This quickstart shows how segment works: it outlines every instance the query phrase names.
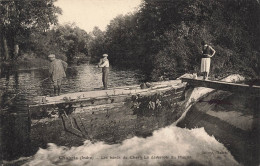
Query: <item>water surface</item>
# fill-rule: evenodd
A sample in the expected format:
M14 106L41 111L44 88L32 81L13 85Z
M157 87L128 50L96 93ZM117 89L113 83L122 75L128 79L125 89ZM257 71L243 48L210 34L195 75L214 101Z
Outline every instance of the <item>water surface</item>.
M10 69L6 69L1 73L0 82L0 93L1 97L0 101L1 107L1 126L0 130L2 136L0 141L2 142L1 147L4 152L3 159L11 159L28 154L30 151L29 146L31 141L30 138L30 117L28 117L28 106L32 101L35 96L50 95L53 93L53 86L51 82L48 78L49 76L48 69L27 70L19 71L13 71ZM102 74L101 69L89 64L81 64L83 65L69 67L66 73L67 75L62 84L61 94L76 92L93 90L102 87ZM120 70L111 67L110 69L108 87L115 87L127 85L139 84L144 79L144 75L139 70Z

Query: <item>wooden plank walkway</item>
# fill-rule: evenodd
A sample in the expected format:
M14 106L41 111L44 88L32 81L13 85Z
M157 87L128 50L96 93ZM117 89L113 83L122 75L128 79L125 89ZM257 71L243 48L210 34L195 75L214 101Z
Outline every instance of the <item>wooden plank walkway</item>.
M190 85L196 87L205 87L214 89L218 90L229 91L233 93L243 94L260 97L260 86L254 86L256 85L250 86L246 84L231 83L222 81L217 81L207 80L188 78L181 78L182 82L187 82L189 86Z
M133 95L139 94L142 95L151 95L153 94L162 92L163 93L171 90L175 90L175 93L181 95L185 88L185 84L183 82L182 84L180 80L174 80L170 81L156 82L152 83L152 88L142 89L141 89L139 85L128 86L112 88L107 90L97 90L84 92L80 92L64 94L59 96L51 97L43 96L39 96L32 100L36 103L29 106L31 108L46 106L49 106L63 104L68 104L68 103L72 104L76 107L83 106L97 105L122 102Z

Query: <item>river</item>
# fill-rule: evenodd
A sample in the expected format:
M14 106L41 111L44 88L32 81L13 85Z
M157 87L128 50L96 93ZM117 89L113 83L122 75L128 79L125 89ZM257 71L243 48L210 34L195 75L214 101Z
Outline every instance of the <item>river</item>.
M6 71L2 71L0 80L1 110L1 130L2 148L4 152L3 158L10 159L18 157L31 152L26 148L26 143L30 144L30 138L28 137L30 130L30 125L28 117L28 111L27 107L35 96L50 95L53 93L53 87L51 82L48 78L49 74L47 69L21 70L16 70L14 71L6 69ZM80 66L69 66L66 72L67 76L62 85L61 94L82 91L88 91L102 88L102 73L100 68L90 64L81 64ZM144 78L144 74L137 70L121 70L110 67L108 87L114 87L128 85L139 84ZM23 141L23 144L19 143Z
M45 80L48 76L48 69L38 69L34 70L12 71L2 76L0 80L0 84L2 89L6 89L10 91L15 91L16 93L22 91L21 95L26 94L28 98L39 95L50 95L52 91L52 85L49 79ZM89 64L81 64L83 65L69 67L66 73L67 76L62 85L62 89L61 93L67 93L83 91L87 91L102 87L101 73L101 69L93 65ZM136 70L121 70L110 68L108 87L114 87L126 85L138 84L144 79L144 75L140 71Z
M151 136L145 138L135 136L125 140L119 144L118 143L110 145L100 141L93 143L86 139L83 145L70 148L65 146L59 146L50 142L46 149L39 149L36 154L31 154L29 147L31 142L30 137L30 120L27 116L27 105L34 96L45 95L50 95L52 92L52 86L50 80L45 80L48 76L48 70L44 69L38 70L16 71L3 75L0 80L1 92L2 97L1 102L2 109L1 114L1 148L3 152L3 158L6 165L51 165L224 165L239 165L226 147L212 136L208 135L206 131L202 128L189 129L177 127L173 125L167 126L153 132ZM91 90L102 87L101 76L101 70L92 65L86 64L81 65L68 68L67 77L64 81L61 93L66 93ZM144 80L144 75L139 71L127 70L119 70L111 68L109 79L109 87L114 87L126 85L139 84ZM22 156L30 156L25 158ZM8 162L5 160L12 160Z

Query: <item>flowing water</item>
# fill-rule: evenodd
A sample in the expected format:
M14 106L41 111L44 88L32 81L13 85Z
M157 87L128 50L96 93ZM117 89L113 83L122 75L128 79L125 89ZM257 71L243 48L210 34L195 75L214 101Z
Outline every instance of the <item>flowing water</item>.
M213 136L209 136L203 128L190 129L180 128L172 125L153 132L152 136L145 138L135 137L127 139L120 144L109 145L100 141L93 143L87 140L80 146L70 148L65 146L58 146L50 142L47 149L39 149L36 154L30 154L27 144L30 145L30 124L28 121L26 105L34 96L43 95L50 95L52 92L52 86L50 81L44 78L48 77L48 70L28 70L30 71L11 72L0 79L1 91L2 98L1 105L6 105L3 109L1 125L2 143L1 148L4 152L4 160L19 158L18 160L14 160L9 162L5 162L6 165L47 165L117 165L239 165L224 145L217 141ZM93 89L102 87L101 76L101 70L92 65L85 64L78 66L69 68L67 72L67 77L64 81L62 91L64 93L93 90ZM144 75L138 71L125 71L112 69L109 78L109 87L114 87L126 85L139 84L144 79ZM29 153L31 157L20 157L23 156L28 156Z
M212 136L208 135L203 128L191 129L193 130L184 129L173 126L169 126L154 132L153 136L145 138L135 137L126 140L121 144L108 145L102 142L92 143L90 141L86 140L83 146L68 148L50 143L48 149L40 149L35 156L29 158L25 166L35 166L56 165L81 166L85 165L96 166L116 166L120 165L125 166L138 166L151 165L156 166L173 165L208 166L212 165L227 166L232 166L239 165L227 149Z
M27 98L40 95L47 95L51 94L52 90L52 85L48 77L48 69L37 69L39 70L15 71L10 71L4 74L3 75L0 80L0 84L2 88L7 90L16 92L21 92L21 95L26 93ZM102 87L101 73L101 69L89 64L84 64L82 65L69 67L67 71L67 76L64 80L62 84L62 93L66 93L83 91L87 91ZM135 70L134 71L116 70L118 69L110 69L108 87L115 87L119 86L137 84L144 79L144 75L139 71Z
M0 148L5 154L0 156L6 159L10 159L28 154L30 154L30 149L27 148L30 143L30 120L28 117L28 103L29 105L35 96L50 95L53 93L53 87L51 82L48 78L48 69L43 69L16 71L6 69L1 73L0 84L0 93L1 97L0 101L1 111L1 140L2 144ZM101 69L89 64L81 64L83 65L69 67L67 71L67 76L62 85L61 93L67 93L99 89L102 87L102 74ZM120 70L111 67L110 69L108 87L115 87L127 85L139 84L144 79L144 75L139 70Z

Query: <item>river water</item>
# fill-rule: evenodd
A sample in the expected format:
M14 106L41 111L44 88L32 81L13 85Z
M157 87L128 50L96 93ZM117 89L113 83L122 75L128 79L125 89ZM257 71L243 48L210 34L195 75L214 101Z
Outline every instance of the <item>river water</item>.
M120 144L109 145L103 142L97 142L93 143L88 140L85 141L84 145L70 148L49 143L47 149L41 149L35 154L30 154L28 147L30 143L30 120L27 116L27 105L34 96L45 95L50 95L52 92L52 86L50 80L45 80L48 76L48 70L43 69L39 70L34 70L9 72L1 77L0 81L1 93L1 104L2 108L1 115L1 149L4 153L1 159L14 161L6 162L7 165L20 165L21 162L25 165L87 165L224 165L239 165L224 145L217 141L213 136L209 136L203 128L191 129L184 129L172 125L153 132L152 136L145 138L135 137L127 139ZM102 87L101 76L101 70L92 65L84 64L82 65L68 68L67 77L64 81L61 93L66 93L91 90ZM145 77L140 71L120 70L111 68L109 79L109 87L137 84L141 83ZM22 158L14 160L22 156L31 156L28 158ZM225 151L225 155L217 153Z
M21 95L26 94L28 98L33 96L46 95L50 95L52 91L52 85L48 77L48 69L36 69L38 70L10 71L5 75L3 74L0 80L0 83L2 90L5 89L9 91L21 92ZM62 89L61 93L67 93L83 91L87 91L102 87L101 74L101 69L89 64L81 64L83 65L69 67L67 71L67 76L62 85ZM126 85L138 84L144 79L144 75L140 71L136 70L119 70L112 68L110 68L108 87L114 87Z
M37 69L33 70L13 71L9 70L1 72L0 85L1 99L0 101L2 110L8 109L8 112L19 113L25 113L21 107L25 107L29 104L31 104L33 98L37 96L49 96L53 94L53 86L48 76L49 76L48 69ZM93 65L87 64L81 64L83 65L69 67L66 72L67 76L63 81L62 85L61 94L93 90L102 88L102 76L101 69ZM140 71L136 70L121 70L110 68L108 87L116 87L120 86L127 85L139 84L144 79L144 75Z
M28 106L35 96L50 95L53 93L53 87L51 82L48 78L49 74L47 69L23 70L10 70L6 69L1 73L0 84L0 93L1 97L0 101L1 107L1 135L2 135L1 139L3 143L1 148L3 149L4 153L3 157L7 159L11 159L31 152L28 148L26 144L30 144L30 119L28 119ZM102 73L100 68L90 64L80 64L82 65L69 67L66 72L67 76L62 85L61 94L82 91L88 91L102 88ZM139 84L144 79L144 75L139 70L121 70L110 67L108 87L114 87L128 85Z

